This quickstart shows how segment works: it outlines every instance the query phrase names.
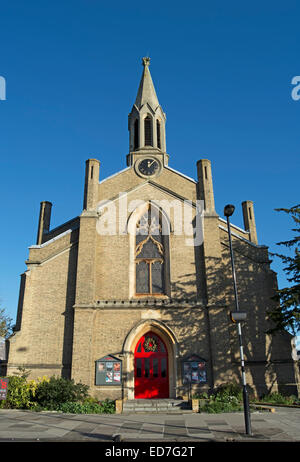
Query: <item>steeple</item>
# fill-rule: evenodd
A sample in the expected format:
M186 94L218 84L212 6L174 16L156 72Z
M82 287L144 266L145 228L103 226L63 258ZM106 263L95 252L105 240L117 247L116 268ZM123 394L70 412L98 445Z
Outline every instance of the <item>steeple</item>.
M145 57L141 60L144 67L135 102L128 117L129 141L129 148L130 152L127 158L130 166L136 157L141 154L145 155L146 151L152 155L160 155L163 159L165 166L168 160L168 156L166 153L166 147L165 126L166 116L159 103L149 69L150 61L150 57Z
M150 62L150 58L145 56L142 60L144 68L137 95L136 99L134 105L135 103L136 108L141 109L144 104L148 104L154 112L159 105L159 104L155 89L153 83L149 68Z

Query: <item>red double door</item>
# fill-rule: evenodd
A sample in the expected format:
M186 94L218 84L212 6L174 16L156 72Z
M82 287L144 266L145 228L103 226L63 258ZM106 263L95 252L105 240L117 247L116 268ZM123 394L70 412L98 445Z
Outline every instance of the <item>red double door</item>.
M135 398L138 399L165 398L169 397L168 361L168 356L166 347L163 341L157 335L152 332L148 332L144 335L143 335L137 344L135 351L134 361L135 367L134 373L135 379Z

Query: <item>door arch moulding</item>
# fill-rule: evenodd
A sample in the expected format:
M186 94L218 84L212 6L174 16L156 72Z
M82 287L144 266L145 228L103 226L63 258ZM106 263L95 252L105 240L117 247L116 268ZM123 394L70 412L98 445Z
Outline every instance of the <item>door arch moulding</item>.
M166 346L168 354L169 387L169 398L176 398L177 378L178 343L174 332L163 322L152 319L148 319L140 322L132 328L126 337L123 346L124 368L126 372L124 384L124 396L128 399L134 399L134 354L136 346L141 337L149 331L151 331L156 334L162 339Z

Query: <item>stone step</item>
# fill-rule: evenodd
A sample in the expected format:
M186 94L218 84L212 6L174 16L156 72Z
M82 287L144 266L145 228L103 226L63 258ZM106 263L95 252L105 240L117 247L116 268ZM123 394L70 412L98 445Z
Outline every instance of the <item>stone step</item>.
M134 400L130 400L124 401L123 406L123 413L176 413L180 414L181 413L192 412L191 404L187 401L176 399L138 399Z

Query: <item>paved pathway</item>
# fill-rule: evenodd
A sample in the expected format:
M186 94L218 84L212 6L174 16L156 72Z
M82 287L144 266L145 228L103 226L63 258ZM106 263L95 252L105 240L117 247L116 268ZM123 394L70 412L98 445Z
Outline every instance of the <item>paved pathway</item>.
M106 442L111 441L164 442L172 441L183 442L226 442L253 441L300 442L300 409L284 408L276 408L276 412L257 412L251 413L253 436L245 436L244 416L242 412L236 413L212 414L181 414L177 415L165 414L90 415L80 415L45 412L38 413L19 410L0 410L0 442L36 441L58 442Z

